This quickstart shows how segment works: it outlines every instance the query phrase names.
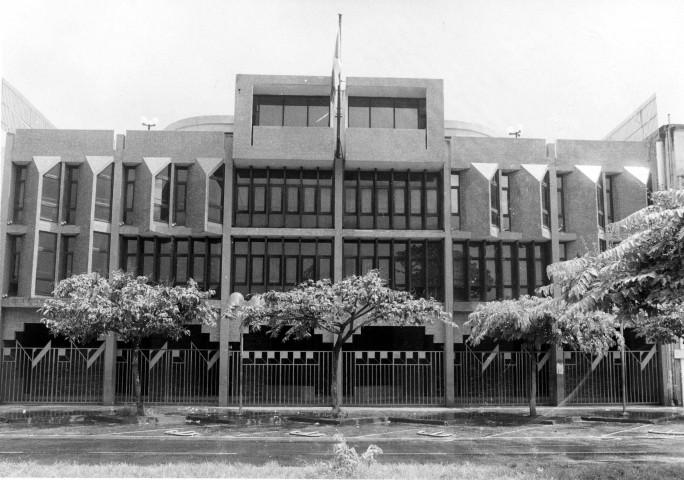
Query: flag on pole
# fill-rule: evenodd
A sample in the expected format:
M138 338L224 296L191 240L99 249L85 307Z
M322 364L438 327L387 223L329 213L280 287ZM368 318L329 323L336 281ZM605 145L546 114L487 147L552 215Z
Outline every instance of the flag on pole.
M331 121L331 125L334 129L336 142L335 156L341 158L344 156L344 127L341 123L341 112L346 85L346 79L342 71L341 52L341 13L339 16L339 25L334 54L332 74L331 99L331 113L330 117Z

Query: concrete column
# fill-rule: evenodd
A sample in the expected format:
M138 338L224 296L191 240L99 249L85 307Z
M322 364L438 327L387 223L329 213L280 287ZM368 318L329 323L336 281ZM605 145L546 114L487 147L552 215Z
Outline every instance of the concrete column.
M550 383L550 392L552 404L558 406L562 405L565 399L565 387L564 364L564 353L562 347L558 348L551 347L551 366L549 379Z
M450 162L447 158L443 171L443 201L444 247L444 308L447 313L453 314L453 251L451 231L451 173ZM453 407L455 403L454 368L454 327L445 324L443 328L445 329L444 344L444 365L445 405L448 407Z
M116 381L116 368L117 346L117 339L116 334L112 333L105 337L104 363L103 382L103 389L102 404L108 406L115 405Z
M121 221L122 193L122 166L121 159L125 140L123 135L116 135L116 148L114 156L113 188L113 192L118 193L113 195L111 209L112 207L110 242L110 247L109 270L110 278L114 271L118 270L120 265L119 230L119 222ZM112 333L105 337L104 365L103 380L103 394L102 401L103 405L115 405L116 362L117 340L116 334ZM92 221L89 226L92 238ZM94 201L93 206L90 217L91 219L94 209Z
M669 344L666 345L658 344L658 359L660 367L660 380L659 384L661 405L666 406L672 406L674 403L674 383L673 372L674 368L673 361L673 345Z
M6 227L10 208L10 194L12 175L11 155L13 150L14 138L14 134L7 134L6 139L6 143L5 158L0 158L0 194L0 205L5 206L0 211L0 342L4 337L4 325L2 304L2 296L6 292L4 282L8 267L5 262L7 257L6 249L7 241ZM3 402L2 393L0 389L0 402ZM2 375L2 362L0 362L0 375Z
M224 188L223 230L222 245L221 302L221 317L219 325L219 406L224 407L228 406L229 390L230 334L229 320L223 318L230 293L231 267L231 240L233 185L233 177L232 142L226 137Z

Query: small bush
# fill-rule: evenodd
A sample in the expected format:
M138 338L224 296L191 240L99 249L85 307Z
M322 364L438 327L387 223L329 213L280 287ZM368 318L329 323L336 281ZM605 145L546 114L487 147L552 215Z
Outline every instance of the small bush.
M329 469L335 476L350 477L355 475L361 466L370 466L377 462L376 456L383 453L381 448L373 444L369 445L367 449L363 454L359 455L354 447L349 447L344 437L340 434L336 434L333 438L338 442L333 446L334 459L329 464Z

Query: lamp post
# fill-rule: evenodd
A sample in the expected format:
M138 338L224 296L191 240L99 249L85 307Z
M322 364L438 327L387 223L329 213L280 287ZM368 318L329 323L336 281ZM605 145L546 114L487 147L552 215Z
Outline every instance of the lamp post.
M242 318L241 311L243 307L260 305L262 300L260 295L253 295L249 301L245 301L244 296L238 292L234 292L229 296L228 303L233 318L239 319L240 343L240 350L238 363L239 375L239 393L239 406L238 415L242 415L243 403L243 363L244 341L244 319Z
M140 120L142 125L147 127L148 132L152 127L157 126L158 120L155 116L150 120L143 116Z

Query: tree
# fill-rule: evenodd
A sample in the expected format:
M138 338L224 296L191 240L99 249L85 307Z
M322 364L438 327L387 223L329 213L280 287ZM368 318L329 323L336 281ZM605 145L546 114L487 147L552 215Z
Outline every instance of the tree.
M481 303L474 312L470 314L465 325L471 327L471 335L468 341L475 346L486 337L497 340L512 341L521 341L530 352L532 360L530 374L530 387L529 398L530 416L536 416L536 399L537 387L536 383L538 366L537 356L545 344L557 347L568 345L575 349L594 354L604 354L620 338L617 333L613 316L598 311L586 314L566 314L567 305L548 297L538 297L522 296L518 299Z
M317 281L309 280L286 292L270 291L263 295L260 303L242 308L240 314L245 324L257 328L268 327L270 336L276 338L283 334L283 342L290 339L299 340L309 337L317 327L336 335L332 348L333 352L331 385L332 409L335 416L340 416L342 401L342 352L344 344L362 327L373 324L381 324L398 326L421 325L436 319L452 325L451 318L434 299L414 298L409 292L393 290L387 287L377 270L373 270L362 276L352 276L333 284L329 279Z
M53 298L48 299L40 310L44 322L55 336L63 335L77 342L86 342L110 333L116 333L121 340L132 343L134 348L133 365L137 415L144 415L138 360L141 341L149 336L158 335L175 340L190 333L184 325L198 321L212 326L215 321L215 314L207 302L213 291L205 292L198 290L196 282L190 280L186 286L149 285L145 276L134 278L118 270L109 280L96 273L76 275L59 282L53 291Z
M621 317L633 320L655 318L678 309L684 297L684 257L682 248L684 239L684 190L671 190L652 193L653 204L609 226L609 233L618 238L625 237L618 245L601 253L591 254L549 266L548 271L552 284L544 288L545 293L557 290L573 311L609 310L615 307ZM684 327L683 317L669 337L671 342ZM656 325L652 322L645 322L643 326ZM649 328L641 329L642 333L647 333Z

